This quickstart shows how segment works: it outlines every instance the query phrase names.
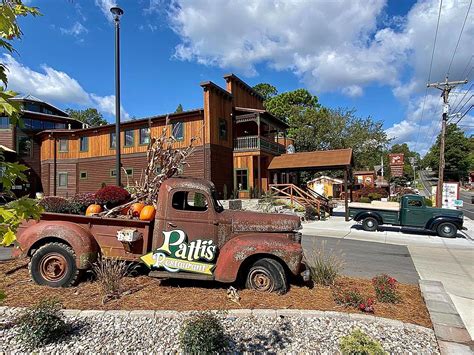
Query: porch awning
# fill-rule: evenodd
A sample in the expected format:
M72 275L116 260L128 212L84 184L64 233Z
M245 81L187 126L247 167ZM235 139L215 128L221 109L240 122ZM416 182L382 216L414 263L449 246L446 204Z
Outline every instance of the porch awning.
M321 151L303 152L288 154L284 154L273 158L268 168L270 170L320 170L343 169L352 165L353 162L352 149L347 149Z

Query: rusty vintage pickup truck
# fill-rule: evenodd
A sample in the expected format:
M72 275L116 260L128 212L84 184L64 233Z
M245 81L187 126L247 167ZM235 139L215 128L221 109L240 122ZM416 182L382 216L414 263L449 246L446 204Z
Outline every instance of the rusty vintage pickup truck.
M30 256L29 270L32 278L37 284L58 287L72 286L78 279L80 272L89 269L99 256L143 263L149 267L149 276L161 278L176 278L213 280L225 283L233 283L239 280L245 281L245 287L261 291L283 293L287 291L289 280L298 277L309 278L309 272L304 265L301 243L301 223L298 216L225 210L216 198L214 185L206 180L186 178L173 178L164 182L159 191L158 207L153 221L92 217L44 212L40 221L28 221L22 225L17 236L18 246L14 252L15 256Z

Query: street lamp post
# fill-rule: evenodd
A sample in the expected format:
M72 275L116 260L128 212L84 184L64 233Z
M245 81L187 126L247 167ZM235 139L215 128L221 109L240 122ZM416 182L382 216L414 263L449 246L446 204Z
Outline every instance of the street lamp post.
M120 110L121 105L120 104L120 18L124 13L122 9L118 7L112 7L110 10L114 16L115 30L115 98L116 123L115 136L116 162L116 185L121 187L121 150L120 127L120 119L121 115Z

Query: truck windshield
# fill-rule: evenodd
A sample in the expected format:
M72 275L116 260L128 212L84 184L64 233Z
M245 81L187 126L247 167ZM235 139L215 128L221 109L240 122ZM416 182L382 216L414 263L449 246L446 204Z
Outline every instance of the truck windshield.
M212 194L213 203L215 208L216 212L220 213L220 212L224 211L224 208L217 198L215 189L213 190L211 194Z

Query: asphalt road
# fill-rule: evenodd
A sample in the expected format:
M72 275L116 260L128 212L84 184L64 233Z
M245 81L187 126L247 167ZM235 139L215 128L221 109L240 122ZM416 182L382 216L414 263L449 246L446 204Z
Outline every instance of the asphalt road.
M325 250L331 252L345 261L345 266L342 273L347 276L366 278L371 278L377 274L386 273L391 275L401 282L413 284L418 284L419 277L407 247L400 245L394 245L356 240L341 239L329 237L325 237L304 235L302 242L303 249L307 257L311 254L307 251L316 248L320 249L325 242Z

